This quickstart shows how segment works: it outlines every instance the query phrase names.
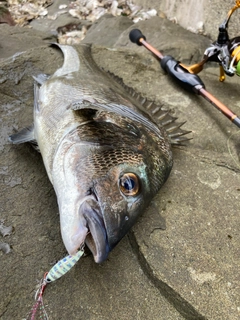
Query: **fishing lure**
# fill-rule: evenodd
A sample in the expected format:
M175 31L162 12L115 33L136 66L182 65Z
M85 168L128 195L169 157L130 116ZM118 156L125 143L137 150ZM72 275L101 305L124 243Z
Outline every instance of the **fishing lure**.
M48 320L48 316L43 303L43 294L45 289L47 285L48 284L58 279L68 272L77 263L84 253L83 247L74 255L73 256L69 255L58 261L50 270L50 271L45 273L43 278L40 283L39 288L36 293L35 296L36 303L33 306L26 320L35 320L38 315L40 319Z
M51 268L46 277L46 282L49 283L58 279L68 272L78 261L82 256L84 253L84 251L82 249L78 251L76 255L73 256L69 255L64 258L57 263Z

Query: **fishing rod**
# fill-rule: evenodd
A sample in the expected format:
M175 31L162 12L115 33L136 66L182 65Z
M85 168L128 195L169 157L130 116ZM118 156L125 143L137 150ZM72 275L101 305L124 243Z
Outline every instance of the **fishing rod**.
M230 40L227 31L228 23L233 12L240 7L240 1L236 1L236 5L229 11L227 19L220 25L218 39L205 51L203 60L200 62L191 66L187 66L176 60L172 56L168 55L165 56L159 51L147 42L145 37L139 29L133 29L129 35L130 41L142 47L142 45L156 56L160 60L160 64L163 70L168 74L182 87L188 91L196 93L204 98L220 111L238 127L240 128L240 118L225 105L209 92L207 91L203 82L197 74L203 69L204 64L208 61L214 61L220 63L220 81L225 81L225 74L232 77L235 73L240 76L240 37L236 37Z

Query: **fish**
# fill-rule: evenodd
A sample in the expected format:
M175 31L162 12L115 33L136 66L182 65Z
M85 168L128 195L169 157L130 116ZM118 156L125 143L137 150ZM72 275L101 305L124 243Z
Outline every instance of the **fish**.
M122 79L100 68L94 61L91 51L91 45L84 44L73 46L56 44L63 54L64 60L62 66L51 75L41 74L34 77L34 99L33 124L11 135L8 139L14 144L29 142L41 153L46 171L55 191L59 209L61 233L62 239L66 249L70 255L74 255L83 244L89 248L96 263L102 263L117 244L127 233L147 207L168 178L173 165L172 144L182 144L186 139L186 135L189 131L181 129L182 123L177 123L175 117L171 116L169 112L154 102L148 100L123 83Z

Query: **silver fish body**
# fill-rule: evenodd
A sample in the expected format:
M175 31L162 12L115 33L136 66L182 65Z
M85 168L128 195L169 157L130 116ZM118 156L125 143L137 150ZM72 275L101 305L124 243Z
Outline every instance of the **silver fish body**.
M109 253L134 224L138 216L142 214L154 196L166 180L172 168L172 157L170 136L180 142L180 136L186 132L176 130L175 117L174 120L159 109L160 114L159 118L167 119L166 128L155 123L145 109L152 109L152 103L134 98L131 90L98 68L91 56L91 48L87 45L82 45L75 47L59 45L64 55L64 65L51 76L41 75L35 78L34 103L34 126L23 130L9 138L13 143L36 142L41 153L50 180L56 192L60 215L61 232L64 244L69 254L73 255L85 241L93 254L95 261L99 263L105 260Z

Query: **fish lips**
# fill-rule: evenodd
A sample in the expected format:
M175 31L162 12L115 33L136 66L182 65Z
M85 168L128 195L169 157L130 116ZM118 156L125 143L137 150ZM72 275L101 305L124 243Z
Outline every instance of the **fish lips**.
M108 256L110 250L109 249L106 230L103 219L100 206L97 201L92 199L88 199L82 203L79 209L79 214L85 219L87 227L88 227L89 231L86 237L85 242L88 247L92 253L94 257L95 263L100 263L104 261Z

